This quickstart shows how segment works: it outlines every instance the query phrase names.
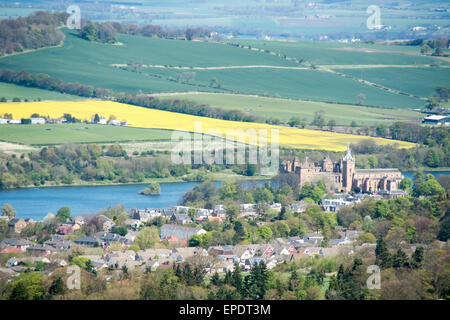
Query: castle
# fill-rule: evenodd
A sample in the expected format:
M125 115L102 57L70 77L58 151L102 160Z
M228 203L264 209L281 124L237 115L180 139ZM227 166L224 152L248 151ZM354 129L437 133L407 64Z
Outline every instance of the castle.
M322 180L328 188L347 193L353 190L371 193L382 191L389 192L398 190L399 183L404 178L402 174L399 170L394 168L380 169L355 169L355 160L351 153L350 147L348 148L345 156L337 162L333 163L327 155L319 167L306 158L301 164L296 157L291 161L284 161L281 165L281 172L288 172L298 175L300 187L304 186L307 183L315 183Z

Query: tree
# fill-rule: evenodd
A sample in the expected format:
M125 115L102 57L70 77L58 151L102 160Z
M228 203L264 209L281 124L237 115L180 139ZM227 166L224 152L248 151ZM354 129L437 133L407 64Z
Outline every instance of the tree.
M64 280L59 276L53 280L48 292L49 294L53 296L54 295L64 294L66 291Z
M316 111L314 114L314 119L311 124L320 127L318 128L323 128L323 127L325 124L325 119L323 115L323 111Z
M44 281L44 277L41 273L35 272L28 272L20 274L20 275L8 284L10 293L8 296L8 300L39 300L43 298L45 294Z
M158 182L151 182L148 187L145 189L139 192L139 194L148 195L160 195L161 192L160 185Z
M126 153L120 145L116 144L111 144L106 153L107 156L116 157L121 157L126 155Z
M58 211L56 215L57 219L62 222L66 222L66 221L70 220L71 216L71 210L69 207L65 206L62 206Z
M153 246L159 239L159 232L157 228L153 226L151 227L146 227L141 230L139 234L136 238L134 242L135 243L139 246L141 250L144 250L153 247Z
M258 232L261 238L266 241L271 239L273 237L273 233L271 229L267 226L262 226L258 228Z
M432 50L430 46L428 46L425 42L421 48L421 54L426 55Z
M235 220L234 222L234 226L233 228L235 232L234 241L236 243L238 243L246 239L247 238L247 234L241 221L239 220Z
M235 267L232 273L231 280L231 284L236 288L238 292L242 294L243 292L243 283L241 271L241 268L237 262L235 265Z
M411 257L411 261L410 266L411 264L412 268L417 269L422 267L422 265L424 258L424 248L419 246L418 248L417 246Z
M122 226L117 226L117 225L113 227L112 226L111 233L119 234L120 236L124 236L128 233L128 229L126 227Z
M298 117L294 116L293 118L292 116L288 122L288 124L292 127L296 127L301 125L302 121L300 117Z
M1 207L2 216L6 216L13 220L14 216L15 218L16 212L11 205L12 204L7 203Z
M245 289L245 294L249 299L254 300L258 300L263 299L267 289L268 276L266 266L264 262L262 262L253 264L250 275L246 277L244 283Z
M444 217L443 217L441 221L441 226L438 235L438 239L441 241L447 241L450 237L450 214L448 211Z
M406 177L407 178L402 179L399 185L399 187L400 189L405 191L409 193L411 192L412 180L410 178Z
M336 121L332 119L330 121L329 119L327 126L328 126L330 131L334 130L333 129L336 125Z
M376 134L381 137L386 137L388 132L388 127L384 124L383 123L376 126Z
M392 258L392 266L397 269L399 268L408 267L409 265L408 257L407 256L401 248L399 248Z
M376 249L375 250L376 260L376 264L383 268L390 268L392 265L392 259L388 249L385 241L380 237L377 241Z
M362 244L365 243L376 243L376 239L375 236L371 233L369 232L365 232L367 233L361 234L362 235L358 236L357 241Z

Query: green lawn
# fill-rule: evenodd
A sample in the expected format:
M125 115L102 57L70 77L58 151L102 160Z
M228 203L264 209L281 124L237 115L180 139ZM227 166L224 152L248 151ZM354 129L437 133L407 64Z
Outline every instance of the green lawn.
M75 100L82 99L81 97L72 95L64 94L58 92L26 87L13 84L6 83L0 82L0 98L4 96L7 100L11 100L16 97L22 100L27 99L30 101L39 100Z
M172 131L167 130L149 129L145 129L126 127L118 127L106 125L76 124L49 124L45 125L0 125L0 140L10 142L31 145L45 145L69 143L101 143L114 142L137 141L147 141L170 140Z
M216 107L227 109L237 109L265 117L278 117L283 120L288 120L293 116L297 116L301 118L307 118L308 122L312 121L315 111L324 111L324 115L327 120L334 119L338 125L348 125L354 120L360 125L371 125L382 122L387 123L398 120L403 121L416 121L424 117L421 113L408 110L402 110L378 108L370 108L358 106L325 103L261 97L239 95L221 94L214 94L184 94L161 96L173 99L183 99L196 101Z

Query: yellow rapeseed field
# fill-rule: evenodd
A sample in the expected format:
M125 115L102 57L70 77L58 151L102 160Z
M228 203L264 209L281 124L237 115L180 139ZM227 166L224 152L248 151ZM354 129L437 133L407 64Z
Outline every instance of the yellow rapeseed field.
M79 119L88 120L96 113L108 119L110 115L116 116L117 120L126 121L133 127L166 129L193 132L199 132L217 135L221 133L225 136L227 129L238 129L247 130L252 129L257 133L262 129L267 129L269 141L272 129L278 129L280 146L302 149L316 149L332 151L344 151L348 144L362 140L373 140L380 144L396 144L401 148L410 148L415 144L405 142L379 138L374 138L348 134L341 134L322 131L295 128L257 123L251 123L221 120L145 108L109 101L87 100L84 101L54 101L7 103L0 103L0 114L11 113L14 119L28 118L34 113L53 118L59 118L66 112ZM244 135L237 135L234 140L241 142L250 143ZM264 143L265 139L260 139L257 144ZM247 131L252 135L251 131ZM209 131L216 130L216 132Z

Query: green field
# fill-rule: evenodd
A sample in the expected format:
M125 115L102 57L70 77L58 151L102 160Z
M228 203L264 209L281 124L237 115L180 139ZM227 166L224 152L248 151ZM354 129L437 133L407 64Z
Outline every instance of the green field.
M76 124L50 124L46 125L0 125L0 140L3 141L31 145L47 145L69 143L101 143L116 142L139 141L151 141L170 140L172 131L167 130L149 129L145 129L126 127L118 127L106 125Z
M34 88L25 87L17 85L6 83L0 82L0 98L4 96L7 100L11 100L16 97L22 100L27 99L30 101L41 99L39 100L75 100L82 99L81 97L72 95L64 94L57 92L40 89Z
M202 91L253 94L298 99L355 104L359 93L366 95L365 105L395 108L418 108L426 104L423 100L393 93L321 70L309 70L266 68L249 68L215 69L204 70L191 68L247 66L308 67L271 54L236 47L223 44L194 41L170 40L121 35L119 39L122 45L109 45L85 41L72 32L66 31L67 39L62 47L44 49L24 54L0 58L0 68L19 70L26 70L32 73L44 72L68 82L77 82L124 92L136 92L141 91L145 93ZM300 52L308 46L311 55L320 60L323 53L323 63L341 64L350 63L413 63L408 58L421 63L434 62L433 58L394 53L379 53L373 58L371 53L334 50L335 44L311 43L272 42L274 47L286 45L292 46ZM195 77L188 85L184 80L174 81L179 75L188 72L195 72ZM223 83L221 88L210 87L211 78L216 78ZM126 70L112 66L112 64L126 65ZM412 91L421 84L412 85ZM188 69L177 69L180 65ZM153 66L166 66L159 69Z
M366 64L381 65L402 65L429 64L442 60L429 56L423 56L419 55L420 47L413 47L393 45L387 45L356 43L350 43L299 41L273 41L253 40L233 39L227 41L233 43L238 43L247 46L281 54L307 62L312 62L318 65L362 65Z
M384 68L362 69L347 69L343 70L335 69L338 71L388 87L397 90L408 93L413 93L422 97L426 98L430 96L438 86L450 87L450 68L444 68Z
M420 108L425 102L419 99L388 92L356 81L323 71L311 70L292 70L272 69L253 68L247 69L207 70L197 70L195 78L191 83L203 86L198 88L200 92L209 86L212 78L216 78L222 82L222 89L235 93L265 95L288 98L354 104L358 102L357 95L362 93L366 96L365 105L392 108ZM174 78L181 72L177 70L153 69L151 71L143 70L143 72L150 72ZM191 91L195 90L196 86L191 86Z
M216 107L227 109L241 110L268 118L271 117L278 117L287 122L291 117L296 116L307 119L308 123L312 121L316 111L322 111L326 120L334 119L338 125L349 125L352 121L356 121L358 125L373 125L377 123L389 123L395 121L409 121L416 122L424 116L421 113L408 110L402 110L379 108L372 108L350 105L333 104L320 102L300 101L284 99L252 96L223 94L187 94L167 95L157 96L174 99L183 99L196 101Z

